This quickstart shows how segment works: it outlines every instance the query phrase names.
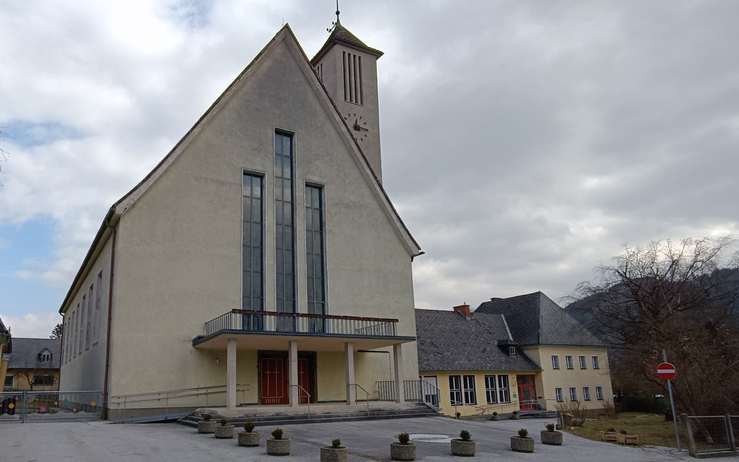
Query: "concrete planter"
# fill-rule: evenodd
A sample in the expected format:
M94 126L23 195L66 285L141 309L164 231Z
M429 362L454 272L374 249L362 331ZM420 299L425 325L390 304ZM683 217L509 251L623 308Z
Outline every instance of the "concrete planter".
M518 414L512 414L511 417L512 420L518 420L520 419L520 415Z
M414 443L403 444L396 442L391 444L391 459L394 460L407 461L411 461L415 460L416 456L416 447Z
M282 439L278 440L273 438L268 438L266 441L267 454L272 455L276 455L280 456L285 455L290 455L291 447L291 439Z
M233 438L234 434L234 425L216 425L214 431L216 438Z
M535 440L529 437L523 438L514 435L511 439L511 448L513 451L522 452L533 453L535 446Z
M260 442L260 433L257 431L248 432L244 431L240 431L238 434L238 446L245 446L250 447L259 446Z
M205 433L207 434L214 433L215 421L206 421L202 420L198 422L198 433Z
M332 446L321 446L320 451L320 462L348 462L348 451L346 447L341 446L336 448Z
M500 421L500 415L493 415L491 419L493 421Z
M541 430L541 440L543 444L556 445L562 445L563 440L563 436L562 432L555 431Z
M453 455L470 457L475 455L475 441L471 440L469 441L465 441L461 439L451 439L451 451Z

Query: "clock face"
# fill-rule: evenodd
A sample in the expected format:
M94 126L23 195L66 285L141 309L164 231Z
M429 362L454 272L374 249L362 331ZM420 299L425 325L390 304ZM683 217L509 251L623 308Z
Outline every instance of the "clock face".
M367 127L367 122L363 120L362 116L359 116L355 113L347 113L343 117L347 124L355 133L353 134L356 139L361 142L367 139L368 128Z

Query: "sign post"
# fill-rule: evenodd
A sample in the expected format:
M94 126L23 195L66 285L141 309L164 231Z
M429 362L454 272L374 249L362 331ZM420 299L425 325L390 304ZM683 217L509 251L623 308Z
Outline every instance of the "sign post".
M667 359L666 350L663 349L663 359L665 362L657 366L657 372L660 377L668 382L668 386L670 398L673 421L675 429L677 441L677 448L679 452L681 449L681 444L674 401L671 381L676 375L676 370L675 366L668 362Z

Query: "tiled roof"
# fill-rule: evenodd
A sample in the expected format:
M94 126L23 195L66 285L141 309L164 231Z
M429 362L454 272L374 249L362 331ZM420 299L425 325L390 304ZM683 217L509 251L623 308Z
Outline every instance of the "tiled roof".
M461 371L470 370L486 371L509 370L539 370L538 366L531 360L520 352L515 356L508 356L508 334L502 316L484 313L473 314L469 320L457 312L449 311L427 310L416 309L416 326L418 346L418 362L420 371ZM498 340L506 344L505 350L497 345Z
M8 369L60 369L60 358L61 340L57 339L29 338L17 338L13 337L13 350L10 356L8 364ZM51 361L45 362L40 361L39 354L43 349L49 349L52 354Z
M514 339L521 345L535 345L539 344L554 345L572 345L605 346L602 342L593 335L581 324L545 295L540 292L486 302L481 304L474 313L493 313L506 315L505 317Z
M367 52L379 58L384 53L381 51L370 47L365 44L348 30L341 23L337 23L327 40L311 61L311 65L315 65L316 63L334 43L341 43Z

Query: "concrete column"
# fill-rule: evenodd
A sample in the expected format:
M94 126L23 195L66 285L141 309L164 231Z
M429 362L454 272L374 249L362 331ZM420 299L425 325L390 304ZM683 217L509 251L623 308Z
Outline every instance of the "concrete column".
M227 344L227 408L232 409L236 409L236 382L237 358L236 339L228 339Z
M356 387L352 385L355 383L354 356L354 351L353 342L346 342L345 347L346 365L345 369L346 375L346 398L348 406L356 404Z
M402 344L394 344L393 347L394 362L395 376L395 388L396 402L401 403L405 403L402 370Z
M289 343L289 380L290 390L289 394L290 400L290 406L295 407L299 406L300 401L299 398L299 388L294 385L298 385L298 356L297 341L292 339Z

